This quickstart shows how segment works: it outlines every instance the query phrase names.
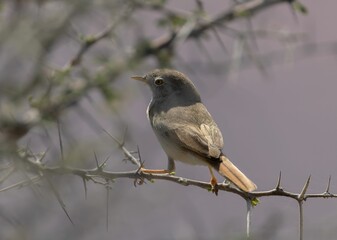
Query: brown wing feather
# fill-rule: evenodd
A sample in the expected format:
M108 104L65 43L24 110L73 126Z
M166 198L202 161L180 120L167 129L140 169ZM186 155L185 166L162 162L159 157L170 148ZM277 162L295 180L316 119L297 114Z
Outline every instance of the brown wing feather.
M165 114L161 112L154 114L151 106L148 113L153 127L160 131L165 130L166 134L176 141L178 145L190 150L202 156L210 158L217 158L220 156L223 145L223 139L221 133L216 124L213 120L210 114L202 103L196 103L192 105L181 107L177 106L168 110Z
M200 155L207 157L217 158L220 156L223 143L222 137L220 131L216 126L212 125L201 124L200 127L196 127L193 125L183 125L175 127L169 134L182 144L179 144L187 149L191 150Z

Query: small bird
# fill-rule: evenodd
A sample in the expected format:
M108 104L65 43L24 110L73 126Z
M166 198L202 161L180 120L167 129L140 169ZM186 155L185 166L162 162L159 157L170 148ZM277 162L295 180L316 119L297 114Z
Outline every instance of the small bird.
M194 165L207 165L210 171L212 191L217 194L217 180L214 175L212 168L219 172L220 174L244 192L252 192L258 187L249 179L221 152L224 144L221 132L208 111L202 102L199 94L196 88L190 79L182 73L175 70L165 69L157 69L143 76L133 76L132 79L146 83L150 88L152 92L152 99L147 109L147 115L153 130L163 149L166 153L168 157L168 165L167 169L142 169L143 172L150 173L171 173L175 171L175 160Z

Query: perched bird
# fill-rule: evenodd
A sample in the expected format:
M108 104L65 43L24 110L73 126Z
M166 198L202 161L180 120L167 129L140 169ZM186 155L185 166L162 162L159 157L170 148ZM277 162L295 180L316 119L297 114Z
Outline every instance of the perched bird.
M134 76L131 78L145 83L150 87L153 96L147 110L147 115L154 132L168 157L168 170L142 169L143 172L152 173L167 173L174 172L175 168L174 160L195 165L204 165L208 166L211 174L211 180L212 190L217 193L216 185L217 181L211 168L213 168L242 191L249 192L253 191L258 187L249 179L222 153L223 143L223 138L221 132L208 111L202 102L199 94L196 88L190 79L182 73L174 70L166 69L157 69L143 76Z

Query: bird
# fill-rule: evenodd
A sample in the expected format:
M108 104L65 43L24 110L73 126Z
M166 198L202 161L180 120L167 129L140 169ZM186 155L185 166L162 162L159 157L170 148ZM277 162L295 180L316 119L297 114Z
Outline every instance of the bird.
M168 158L168 164L167 169L148 169L142 168L141 171L145 173L161 173L163 174L175 172L175 161L179 161L185 163L193 165L203 165L208 166L211 176L210 183L212 187L212 192L217 193L217 180L214 174L213 169L239 189L245 192L251 192L257 189L257 186L243 173L236 167L222 151L224 144L222 134L220 130L205 106L202 102L199 92L191 80L184 74L178 71L170 69L156 69L142 76L132 76L131 78L142 82L150 87L152 94L152 98L147 109L147 117L160 144Z

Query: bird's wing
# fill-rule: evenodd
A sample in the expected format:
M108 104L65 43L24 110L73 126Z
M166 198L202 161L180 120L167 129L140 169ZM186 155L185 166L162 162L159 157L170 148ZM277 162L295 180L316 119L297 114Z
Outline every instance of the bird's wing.
M174 127L169 133L170 136L178 142L185 148L190 150L200 155L210 158L219 158L223 144L223 139L220 131L215 124L201 124L198 128L196 125L184 124L179 124Z

